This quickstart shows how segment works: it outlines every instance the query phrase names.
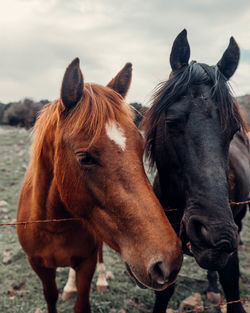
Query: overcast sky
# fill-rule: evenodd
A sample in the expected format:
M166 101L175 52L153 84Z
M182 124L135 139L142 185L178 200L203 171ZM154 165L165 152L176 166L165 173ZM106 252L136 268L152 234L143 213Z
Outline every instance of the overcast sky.
M250 94L250 0L150 0L47 0L8 0L0 2L0 102L8 102L30 97L35 100L46 99L52 100L59 97L62 78L66 67L75 56L80 57L81 67L85 81L106 84L124 65L128 61L133 62L133 77L130 91L128 95L128 102L136 101L146 103L150 98L153 89L161 80L166 80L170 73L169 56L173 41L180 31L186 27L191 50L191 59L213 65L220 59L229 42L229 38L233 35L241 49L241 58L239 66L231 81L236 95Z

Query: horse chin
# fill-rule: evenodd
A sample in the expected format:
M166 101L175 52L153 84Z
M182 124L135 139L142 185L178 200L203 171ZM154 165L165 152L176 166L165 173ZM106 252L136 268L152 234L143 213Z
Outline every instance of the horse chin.
M218 251L213 249L208 249L200 251L197 251L192 245L192 251L196 261L199 265L201 267L208 270L213 270L215 271L223 269L227 263L230 256L231 255L227 253L222 251Z
M147 287L139 281L133 273L131 269L127 263L125 261L125 264L127 271L129 275L132 280L133 281L137 284L136 285L142 289L147 289Z
M126 261L125 264L128 273L130 277L136 284L136 285L142 289L146 289L148 288L160 291L165 289L176 280L177 277L170 282L164 283L166 284L157 284L157 283L152 281L148 282L141 282L143 281L139 280L138 275L136 276Z

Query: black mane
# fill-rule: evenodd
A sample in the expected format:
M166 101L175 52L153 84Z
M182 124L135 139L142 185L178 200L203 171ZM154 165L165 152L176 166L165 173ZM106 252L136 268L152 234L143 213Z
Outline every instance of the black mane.
M209 66L205 64L193 61L187 66L185 66L171 75L169 80L161 83L157 86L155 94L153 96L153 105L148 111L143 121L143 128L145 129L146 143L146 154L150 159L152 166L155 162L154 151L154 145L157 127L160 119L165 113L169 107L171 105L177 101L180 97L186 94L189 88L193 85L198 85L205 84L211 86L211 94L212 98L218 106L221 123L223 128L234 120L239 124L244 133L247 131L247 126L241 114L238 104L233 96L227 80L219 70L218 66Z

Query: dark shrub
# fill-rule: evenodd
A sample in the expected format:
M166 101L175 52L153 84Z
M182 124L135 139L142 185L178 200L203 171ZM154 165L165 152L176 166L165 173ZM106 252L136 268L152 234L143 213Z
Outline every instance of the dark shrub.
M146 112L148 108L149 107L142 106L142 104L140 103L135 102L130 104L133 115L133 119L136 126L138 127L138 126Z
M0 125L2 122L4 112L5 104L4 104L0 102Z
M18 126L28 128L32 127L37 117L38 112L40 111L43 106L43 102L33 102L33 100L27 98L22 101L20 101L16 103L10 103L5 106L4 115L3 113L2 123L4 124L8 124L14 126Z

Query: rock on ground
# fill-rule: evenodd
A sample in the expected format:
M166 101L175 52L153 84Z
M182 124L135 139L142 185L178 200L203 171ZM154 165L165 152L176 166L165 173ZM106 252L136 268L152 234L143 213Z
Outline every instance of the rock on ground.
M183 312L182 311L195 309L202 308L203 306L203 302L199 293L197 293L195 294L190 296L182 301L179 307L179 311Z
M250 302L245 302L247 303L243 304L244 310L245 308L246 313L250 313Z
M6 265L10 263L11 263L11 261L13 254L13 250L11 249L7 249L3 252L3 256L2 263Z
M0 207L4 207L8 205L8 204L5 200L1 200L0 203Z
M216 304L221 303L223 299L222 300L222 295L219 293L211 292L207 292L207 297L208 301L209 301L214 304Z

